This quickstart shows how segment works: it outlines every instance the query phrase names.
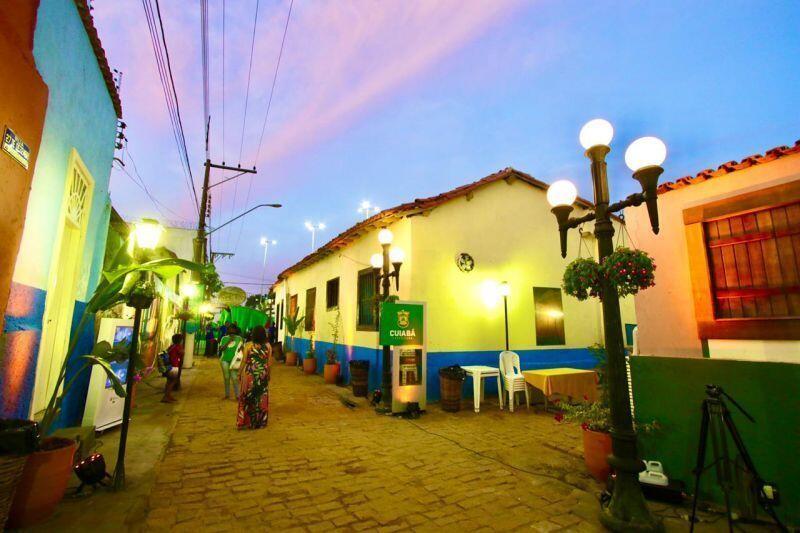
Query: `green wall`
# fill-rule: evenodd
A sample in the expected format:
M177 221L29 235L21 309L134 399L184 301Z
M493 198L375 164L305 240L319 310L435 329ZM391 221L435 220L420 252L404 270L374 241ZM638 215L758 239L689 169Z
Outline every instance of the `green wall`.
M776 483L781 494L781 503L776 509L781 519L791 524L800 524L800 397L800 365L794 364L687 358L649 357L631 357L631 367L636 418L643 421L656 420L662 427L658 432L641 437L643 458L661 460L668 477L685 481L689 490L693 491L692 473L698 444L702 401L705 397L705 385L711 383L718 385L737 400L757 421L753 425L728 402L728 407L760 474L765 480ZM722 502L721 493L711 489L715 482L715 476L712 468L703 477L700 496ZM711 456L710 448L707 452L707 464Z

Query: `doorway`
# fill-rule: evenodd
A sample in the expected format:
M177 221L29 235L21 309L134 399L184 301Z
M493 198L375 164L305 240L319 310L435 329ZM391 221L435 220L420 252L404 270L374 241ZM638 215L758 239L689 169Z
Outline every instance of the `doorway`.
M31 415L36 415L46 408L47 403L54 391L61 366L67 354L75 304L78 297L78 287L94 182L77 152L74 148L70 155L59 224L51 263L42 329L42 334L37 363L37 368Z

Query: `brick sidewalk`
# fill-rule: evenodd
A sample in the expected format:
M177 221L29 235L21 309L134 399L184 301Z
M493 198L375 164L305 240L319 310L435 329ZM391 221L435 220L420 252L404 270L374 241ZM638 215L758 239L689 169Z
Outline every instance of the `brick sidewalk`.
M198 374L178 420L149 501L146 530L205 531L241 530L246 528L301 531L356 530L392 531L408 528L423 530L508 530L531 526L534 530L548 531L566 528L572 531L598 531L596 498L585 489L598 490L585 472L580 453L580 434L576 427L558 426L551 417L523 409L511 414L490 403L477 415L470 410L448 415L435 406L417 422L375 415L362 399L356 409L347 409L338 398L348 390L323 384L321 378L279 365L272 370L270 426L260 431L236 431L235 424L236 403L222 400L222 383L215 361L200 360Z

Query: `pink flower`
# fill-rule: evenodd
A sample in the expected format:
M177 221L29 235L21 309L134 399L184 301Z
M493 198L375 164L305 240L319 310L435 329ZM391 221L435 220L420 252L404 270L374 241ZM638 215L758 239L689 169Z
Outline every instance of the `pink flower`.
M583 397L584 400L586 401L590 400L589 399L588 395L584 394Z
M589 428L588 423L584 422L580 424L582 425L581 426L582 430L587 431Z
M554 417L555 421L560 423L561 422L563 421L564 417L565 416L561 413L556 413Z

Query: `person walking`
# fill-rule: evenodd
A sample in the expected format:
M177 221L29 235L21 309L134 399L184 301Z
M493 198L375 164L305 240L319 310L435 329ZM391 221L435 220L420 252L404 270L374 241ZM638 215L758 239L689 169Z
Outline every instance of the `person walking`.
M220 356L219 360L224 381L225 395L223 399L229 399L231 384L233 384L234 392L234 398L238 398L239 394L239 365L234 364L235 355L244 341L235 327L231 326L228 330L228 334L220 340L219 352Z
M265 427L268 421L270 366L271 347L267 341L266 329L262 326L256 326L252 332L252 341L247 343L244 348L244 358L240 375L241 387L237 417L237 429L259 429Z
M177 401L172 394L177 382L184 355L183 338L183 334L175 333L171 339L172 343L167 350L170 366L165 375L167 380L165 385L164 394L161 402L166 403L173 403Z

